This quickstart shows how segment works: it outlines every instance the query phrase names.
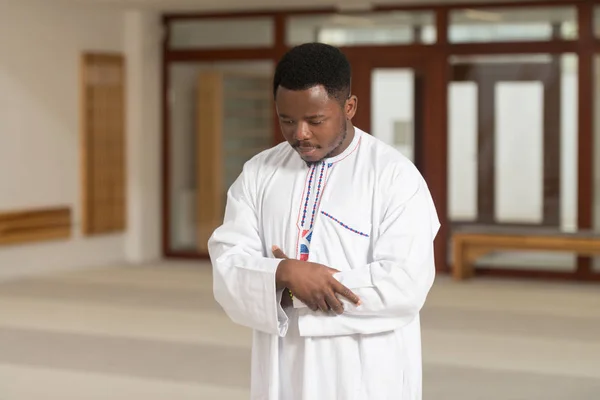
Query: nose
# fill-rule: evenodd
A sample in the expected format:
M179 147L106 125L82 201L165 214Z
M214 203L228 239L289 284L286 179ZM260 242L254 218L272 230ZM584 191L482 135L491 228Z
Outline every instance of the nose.
M310 130L308 128L308 124L304 122L301 122L297 124L296 129L295 129L293 134L293 138L298 141L308 140L311 136Z

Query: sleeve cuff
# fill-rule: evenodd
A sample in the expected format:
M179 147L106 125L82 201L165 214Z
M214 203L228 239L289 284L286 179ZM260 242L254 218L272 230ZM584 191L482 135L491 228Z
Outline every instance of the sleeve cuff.
M279 290L276 294L277 308L278 333L279 337L285 337L287 333L289 324L289 318L285 312L281 305L282 296L283 294L283 290Z
M275 296L274 300L275 302L275 306L277 326L277 332L280 337L284 337L287 333L289 324L289 319L282 306L281 305L283 290L277 290L276 287L276 277L275 279L277 269L281 260L279 259L268 259L265 266L272 274L273 279L272 280L272 291Z
M372 287L374 286L372 281L370 267L366 266L368 267L351 270L341 272L334 274L334 278L336 278L339 282L345 286L350 289L354 289Z
M334 278L336 278L342 284L350 289L366 288L374 286L372 280L369 267L341 272L334 274ZM308 308L305 304L296 297L293 297L293 304L294 308L298 309L303 308Z
M305 304L296 297L294 295L293 300L293 307L297 309L303 308L307 308L306 304Z

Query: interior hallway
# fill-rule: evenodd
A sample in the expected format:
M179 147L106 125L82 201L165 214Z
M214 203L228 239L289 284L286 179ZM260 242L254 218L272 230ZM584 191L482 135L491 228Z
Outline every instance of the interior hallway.
M210 267L191 263L167 263L152 266L103 268L0 283L0 400L102 399L121 400L248 399L250 347L250 332L229 322L212 297ZM442 276L438 280L422 314L424 349L424 400L509 400L516 399L571 400L600 399L600 292L597 286L478 279L459 285Z

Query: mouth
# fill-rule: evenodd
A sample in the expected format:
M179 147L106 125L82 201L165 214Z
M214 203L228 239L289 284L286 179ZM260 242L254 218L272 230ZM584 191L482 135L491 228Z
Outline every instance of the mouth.
M313 146L299 146L295 149L302 155L305 156L309 156L317 151L317 148Z

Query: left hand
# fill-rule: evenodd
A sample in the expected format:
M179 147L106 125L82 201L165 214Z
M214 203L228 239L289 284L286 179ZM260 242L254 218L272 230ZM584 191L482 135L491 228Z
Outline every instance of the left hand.
M300 290L297 297L307 305L311 310L315 311L319 309L324 312L331 310L338 314L342 314L344 310L343 303L336 297L336 292L347 298L356 304L360 304L360 299L348 289L336 280L332 276L339 271L324 265L317 264L295 260L292 260L299 264L296 268L307 266L320 268L330 274L328 279L331 280L330 287L324 289L320 288L315 289L314 279L307 275L300 274L301 278L308 281L308 286L300 284L300 288L304 289L309 288L309 292L303 293L300 297ZM279 247L273 246L272 251L274 256L279 259L290 260ZM288 287L284 295L289 298ZM304 273L310 273L311 269L307 269ZM317 291L312 293L311 289ZM320 293L325 290L324 294Z

